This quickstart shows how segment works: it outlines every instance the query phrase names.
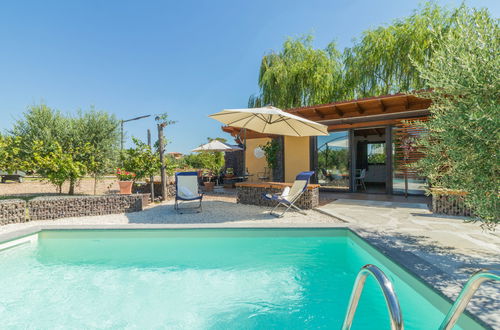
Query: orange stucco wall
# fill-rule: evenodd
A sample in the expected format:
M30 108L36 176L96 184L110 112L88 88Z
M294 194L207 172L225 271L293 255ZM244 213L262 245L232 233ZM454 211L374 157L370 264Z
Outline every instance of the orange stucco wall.
M284 136L284 149L285 171L285 182L293 182L296 176L299 172L306 171L310 170L310 137L296 137Z
M257 173L264 172L265 167L267 167L266 157L257 158L254 153L255 148L260 147L258 146L263 145L272 140L269 138L258 138L254 139L248 139L246 142L246 151L245 155L246 159L246 167L250 175L247 181L254 182L258 181Z

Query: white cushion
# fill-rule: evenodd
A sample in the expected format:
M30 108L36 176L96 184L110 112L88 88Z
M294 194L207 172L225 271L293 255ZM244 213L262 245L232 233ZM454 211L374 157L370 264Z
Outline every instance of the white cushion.
M180 186L179 189L179 194L181 197L188 198L192 198L197 196L188 188L184 186Z
M290 191L290 187L286 186L288 187L285 187L281 195L281 197L285 197L289 195Z

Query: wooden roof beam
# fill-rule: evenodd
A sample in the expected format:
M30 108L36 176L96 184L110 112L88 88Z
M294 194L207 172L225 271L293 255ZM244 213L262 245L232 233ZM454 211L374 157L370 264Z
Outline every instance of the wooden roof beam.
M313 109L317 116L318 115L321 119L325 118L325 115L317 109L315 108Z
M344 112L340 110L337 106L334 105L333 107L336 113L341 117L345 116L344 115Z
M409 98L407 95L404 99L405 103L404 104L406 109L410 108L409 107Z
M358 102L355 102L355 105L358 113L361 115L364 113L364 109L362 109Z
M380 105L382 109L382 112L386 112L386 110L387 110L385 105L381 99L378 100Z

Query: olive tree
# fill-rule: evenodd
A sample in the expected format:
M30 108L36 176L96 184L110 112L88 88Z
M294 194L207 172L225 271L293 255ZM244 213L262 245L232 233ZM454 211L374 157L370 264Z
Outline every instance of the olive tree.
M113 171L119 160L119 144L120 138L119 121L115 116L103 111L98 111L92 106L89 111L79 111L77 116L73 120L73 133L77 138L78 144L87 143L91 146L91 151L85 161L88 173L94 177L94 194L96 194L97 181L105 175Z
M500 56L500 31L497 19L492 18L486 10L472 10L462 7L454 19L455 28L447 33L436 31L436 38L442 39L441 43L434 46L432 58L425 64L417 64L418 72L433 91L418 95L432 98L431 119L422 125L429 131L421 143L426 150L426 156L418 163L418 167L430 180L432 185L452 189L462 190L467 193L465 201L477 216L490 224L497 224L499 219L500 159Z
M64 115L59 111L51 109L45 104L30 106L20 119L15 122L13 127L8 134L19 139L19 157L27 164L31 164L33 170L60 188L64 182L69 181L69 194L74 194L76 183L89 172L96 178L109 169L116 158L118 141L118 120L104 112L92 109L88 112L80 112L75 116Z

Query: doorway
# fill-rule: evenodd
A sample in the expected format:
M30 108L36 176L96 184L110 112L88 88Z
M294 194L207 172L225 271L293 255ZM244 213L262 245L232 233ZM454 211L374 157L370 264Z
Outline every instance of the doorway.
M352 136L353 139L352 144L353 149L352 158L352 164L354 164L351 169L353 178L352 183L352 191L357 192L386 194L390 188L389 184L387 180L390 169L390 160L387 156L390 145L386 142L389 140L386 127L372 127L370 128L354 129Z

